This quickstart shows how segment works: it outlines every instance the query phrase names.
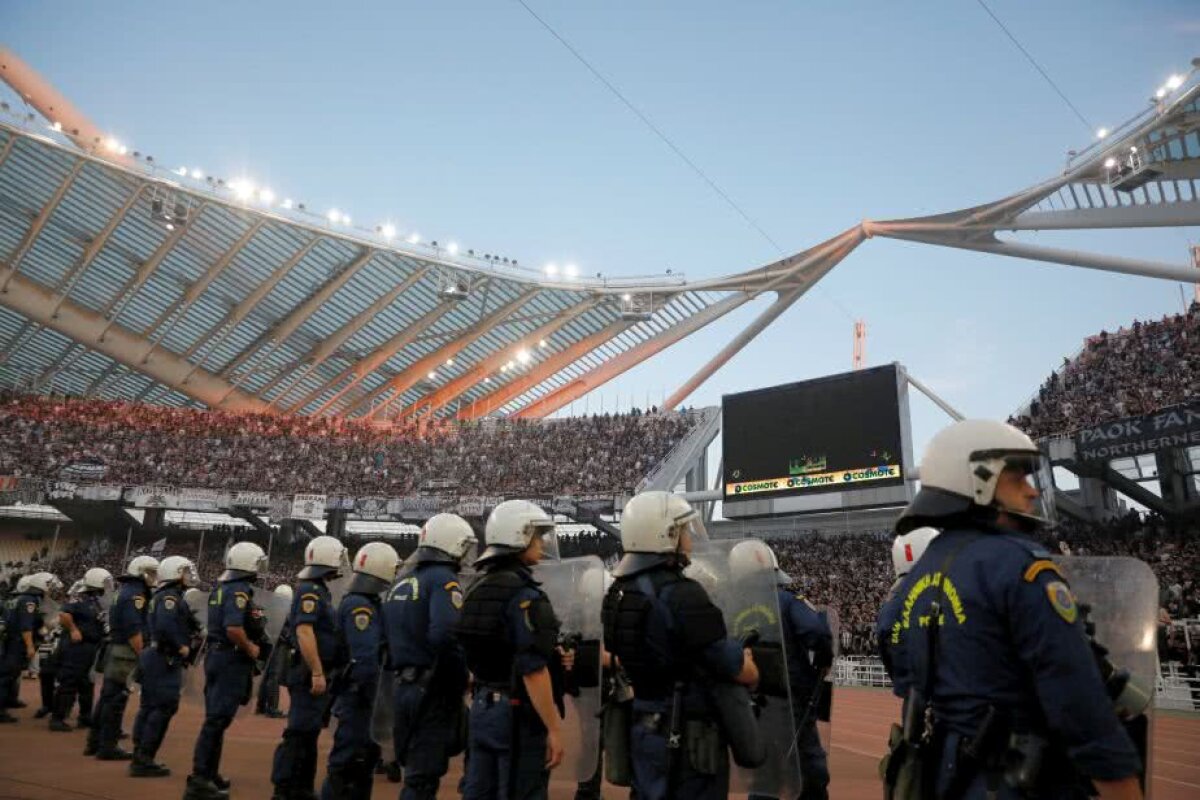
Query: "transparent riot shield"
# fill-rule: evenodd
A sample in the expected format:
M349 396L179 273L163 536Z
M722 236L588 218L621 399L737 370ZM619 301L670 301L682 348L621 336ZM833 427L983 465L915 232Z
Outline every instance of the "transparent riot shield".
M560 622L560 645L565 649L573 649L575 654L574 668L566 673L562 728L565 754L562 764L556 771L557 778L578 783L591 779L596 769L600 739L601 677L601 646L602 632L601 609L604 593L604 564L596 555L558 560L544 560L533 569L534 576L542 585Z
M722 611L729 636L751 646L760 675L760 683L753 701L753 716L743 709L748 692L726 685L717 686L715 706L731 751L731 793L749 793L780 797L796 797L802 791L799 761L794 744L796 738L776 574L767 546L758 539L698 542L692 553L688 574L702 576L717 587L709 596ZM738 766L738 762L759 761L758 767Z
M263 615L266 634L273 645L277 644L282 629L291 609L292 602L289 598L261 588L256 588L254 594L253 601Z
M812 713L816 720L818 732L823 750L828 754L832 744L832 734L831 719L834 696L834 669L832 665L821 682L818 693L814 700ZM841 643L840 636L840 618L836 608L829 606L818 606L817 610L828 626L832 635L833 658L835 663L840 654Z
M394 727L395 687L396 671L384 667L380 672L380 678L372 714L371 737L381 747L383 761L387 763L395 760Z
M341 601L345 596L353 576L352 572L348 567L342 570L342 574L339 577L326 580L326 585L330 592L332 605L335 610L340 606Z
M207 648L207 639L205 635L198 650L189 657L190 666L184 669L182 698L193 704L203 704L205 679L203 666ZM208 621L208 608L210 593L196 588L190 588L185 591L184 600L202 634L206 634Z
M1159 671L1157 646L1158 582L1150 567L1142 561L1127 557L1059 557L1054 560L1062 569L1078 604L1072 613L1068 597L1050 597L1056 609L1065 616L1075 613L1083 617L1089 629L1094 625L1093 640L1108 651L1097 659L1110 696L1126 729L1143 755L1143 787L1146 775L1152 774L1153 702ZM1055 588L1051 582L1048 592Z

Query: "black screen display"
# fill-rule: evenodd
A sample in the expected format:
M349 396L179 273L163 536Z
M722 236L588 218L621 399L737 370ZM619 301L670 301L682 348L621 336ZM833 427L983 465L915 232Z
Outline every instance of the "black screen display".
M725 499L751 499L891 486L903 484L902 440L896 366L879 367L723 397L723 482Z

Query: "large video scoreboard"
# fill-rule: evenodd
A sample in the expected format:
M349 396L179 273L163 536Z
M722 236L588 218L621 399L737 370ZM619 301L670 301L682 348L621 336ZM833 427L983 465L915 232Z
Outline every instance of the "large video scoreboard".
M728 518L825 511L904 504L911 498L911 451L906 376L902 366L896 364L725 396L723 400L723 513Z

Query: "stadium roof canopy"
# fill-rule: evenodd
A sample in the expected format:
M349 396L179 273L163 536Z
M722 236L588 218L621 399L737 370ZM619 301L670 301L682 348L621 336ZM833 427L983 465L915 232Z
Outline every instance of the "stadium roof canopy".
M0 107L0 385L163 404L391 419L436 415L545 417L729 312L765 294L773 301L664 403L674 408L864 240L879 235L1177 280L1195 280L1190 268L1003 242L994 236L998 230L1200 225L1200 146L1195 72L1144 113L1076 157L1061 175L1017 195L976 208L922 219L861 223L814 247L756 270L691 282L679 275L616 278L548 275L506 259L398 239L391 230L357 228L213 176L192 176L112 140L11 52L0 47L0 76L18 95ZM1115 179L1137 184L1132 192L1114 185Z

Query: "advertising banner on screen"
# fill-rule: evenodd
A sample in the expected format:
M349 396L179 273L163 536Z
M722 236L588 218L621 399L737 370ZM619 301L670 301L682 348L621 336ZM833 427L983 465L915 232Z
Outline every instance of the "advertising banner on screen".
M1200 399L1167 408L1148 415L1126 418L1081 430L1075 434L1076 456L1080 461L1105 461L1116 458L1129 457L1175 448L1200 446Z

